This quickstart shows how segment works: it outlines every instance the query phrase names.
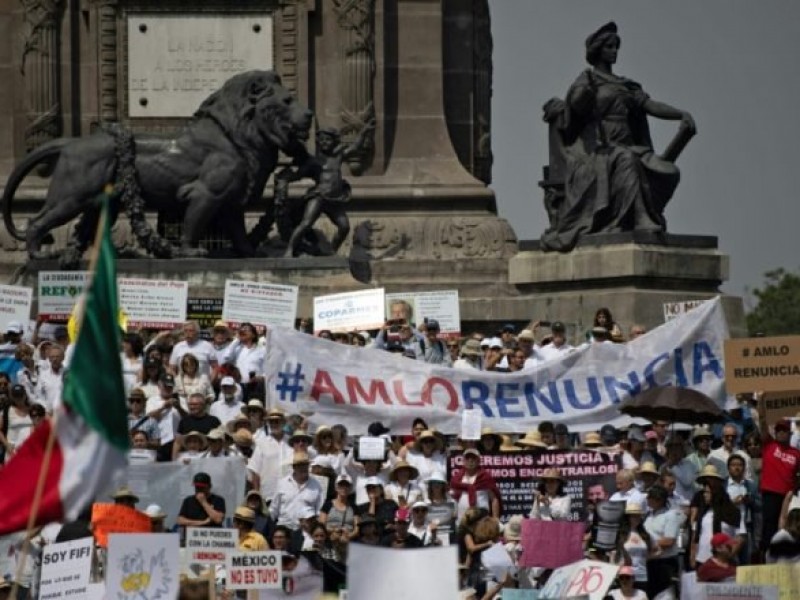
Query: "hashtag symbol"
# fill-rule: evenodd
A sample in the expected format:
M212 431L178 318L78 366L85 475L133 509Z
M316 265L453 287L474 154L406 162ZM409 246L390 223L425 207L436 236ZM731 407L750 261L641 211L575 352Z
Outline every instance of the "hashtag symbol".
M749 348L743 348L742 353L742 357L745 358L749 357L749 353L750 354Z
M302 392L304 388L302 384L306 376L302 373L302 366L299 362L293 370L292 364L287 362L283 371L278 372L278 383L275 390L280 393L280 400L284 401L288 400L292 402L296 401L298 393Z

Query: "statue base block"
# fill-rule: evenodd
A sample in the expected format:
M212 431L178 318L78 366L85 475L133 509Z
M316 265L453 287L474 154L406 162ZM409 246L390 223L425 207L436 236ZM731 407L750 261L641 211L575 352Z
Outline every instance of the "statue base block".
M708 236L679 236L638 232L588 236L570 253L543 252L537 248L536 242L520 242L521 251L509 260L509 283L514 284L525 299L531 319L560 320L582 332L591 328L595 311L601 307L608 307L625 334L631 325L639 323L651 328L665 321L664 303L709 299L721 294L719 288L728 278L730 258L717 250L716 238ZM724 296L726 316L733 336L745 334L743 305L740 297Z

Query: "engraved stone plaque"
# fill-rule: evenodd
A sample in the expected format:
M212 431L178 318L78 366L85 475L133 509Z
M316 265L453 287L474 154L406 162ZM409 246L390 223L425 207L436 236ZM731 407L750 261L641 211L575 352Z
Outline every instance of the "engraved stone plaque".
M128 116L157 118L170 117L190 117L203 101L233 75L253 69L273 69L273 24L271 13L252 13L236 15L171 15L138 13L128 16Z

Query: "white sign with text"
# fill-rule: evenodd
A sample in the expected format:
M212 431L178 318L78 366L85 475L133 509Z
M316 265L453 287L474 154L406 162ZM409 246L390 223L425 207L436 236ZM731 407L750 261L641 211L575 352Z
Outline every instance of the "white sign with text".
M236 280L226 280L225 287L222 319L231 324L239 324L246 322L262 326L278 326L290 328L294 327L297 310L298 294L299 287L295 286Z
M169 329L183 324L186 320L188 289L188 282L178 281L123 278L117 278L120 307L126 314L129 327L142 328Z
M314 326L315 334L323 330L345 330L349 331L365 329L378 329L384 324L384 288L378 288L314 297Z

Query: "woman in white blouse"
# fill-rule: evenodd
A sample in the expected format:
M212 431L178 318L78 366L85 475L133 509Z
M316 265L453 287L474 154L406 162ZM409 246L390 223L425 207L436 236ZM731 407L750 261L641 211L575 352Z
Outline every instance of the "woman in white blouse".
M399 460L390 472L390 483L384 488L386 498L394 501L402 508L411 506L417 502L423 500L423 495L422 491L415 481L419 476L419 472L417 468L402 460Z
M207 375L199 371L199 360L191 353L187 353L183 355L178 366L178 373L175 378L176 384L175 392L179 395L181 406L188 411L187 398L193 394L202 394L208 404L214 400L214 391Z
M564 490L565 482L558 469L552 468L546 470L540 478L540 482L534 494L535 498L529 517L533 519L548 520L568 520L571 514L571 499Z

